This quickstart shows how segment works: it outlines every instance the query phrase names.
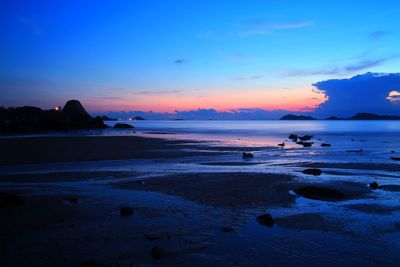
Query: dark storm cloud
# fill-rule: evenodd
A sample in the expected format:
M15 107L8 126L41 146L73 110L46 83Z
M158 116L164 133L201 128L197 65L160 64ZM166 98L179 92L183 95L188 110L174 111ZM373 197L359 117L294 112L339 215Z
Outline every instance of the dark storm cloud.
M332 115L346 117L351 116L359 112L370 112L380 114L400 114L400 106L396 105L393 100L392 102L387 99L391 91L395 91L400 89L400 73L390 73L386 74L378 73L366 73L362 75L358 75L348 79L334 79L318 82L313 85L328 97L328 101L320 105L314 112L320 116L330 116Z

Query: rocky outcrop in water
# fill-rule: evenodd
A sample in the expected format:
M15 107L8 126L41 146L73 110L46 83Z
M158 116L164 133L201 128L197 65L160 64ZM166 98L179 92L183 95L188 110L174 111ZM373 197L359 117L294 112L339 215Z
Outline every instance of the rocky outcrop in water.
M286 115L280 118L280 120L316 120L316 119L310 116L299 115L289 114L287 115Z
M242 154L242 158L247 159L255 157L254 156L253 154L249 152L247 153L248 152L243 152Z

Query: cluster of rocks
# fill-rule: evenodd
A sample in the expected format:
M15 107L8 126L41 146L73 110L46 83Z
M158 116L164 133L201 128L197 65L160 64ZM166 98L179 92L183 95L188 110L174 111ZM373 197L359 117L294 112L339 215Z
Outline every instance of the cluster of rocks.
M310 147L315 143L313 142L306 142L309 141L314 137L311 135L305 135L301 136L296 134L290 134L288 138L294 142L299 145L302 145L304 147Z
M309 141L314 137L311 135L305 135L301 136L296 134L290 134L288 137L288 139L292 140L294 142L299 145L301 145L304 147L310 147L315 143ZM321 146L324 147L331 147L331 144L327 143L322 143ZM281 144L278 144L278 146L281 146Z
M84 130L85 129L100 129L107 128L101 117L92 118L89 114L78 100L69 100L62 109L43 110L39 108L29 106L5 109L7 108L0 107L0 133L5 134L11 134L18 133L22 134L43 133L50 131Z

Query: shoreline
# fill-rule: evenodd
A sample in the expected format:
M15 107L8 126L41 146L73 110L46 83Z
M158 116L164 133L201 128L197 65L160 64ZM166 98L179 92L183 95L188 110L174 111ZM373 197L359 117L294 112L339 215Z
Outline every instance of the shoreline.
M282 266L286 265L309 266L313 265L338 266L353 264L359 266L397 265L400 246L400 206L397 200L400 193L400 179L396 175L398 164L362 162L347 163L295 160L309 150L235 146L187 140L169 140L157 138L108 136L72 136L67 137L32 137L0 140L7 149L0 152L0 158L16 164L30 162L34 164L0 166L0 193L16 194L23 201L17 205L0 207L0 236L3 240L1 248L8 257L0 259L1 266L49 266L74 267L89 261L110 266ZM274 221L271 226L259 222L258 217L269 213ZM302 173L305 168L322 168L322 174L315 176ZM255 159L242 159L242 151L252 151ZM132 215L121 216L121 207L132 208ZM156 247L160 251L161 259L154 259L150 253ZM375 180L381 187L375 190L368 186Z

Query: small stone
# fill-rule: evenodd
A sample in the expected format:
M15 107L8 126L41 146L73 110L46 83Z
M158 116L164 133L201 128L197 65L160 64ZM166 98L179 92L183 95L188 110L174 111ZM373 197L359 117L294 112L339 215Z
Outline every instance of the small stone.
M301 172L308 175L311 175L318 176L322 174L322 171L319 169L313 168L309 168L311 169L306 169Z
M274 221L271 215L267 213L262 215L261 215L257 217L257 220L259 224L269 227L272 227L274 225Z
M322 143L321 146L324 147L331 147L331 144L326 143Z
M251 153L243 152L242 156L244 159L248 158L252 158L255 156Z
M380 185L376 182L373 182L369 184L369 187L373 190L381 189L383 187L379 186Z

